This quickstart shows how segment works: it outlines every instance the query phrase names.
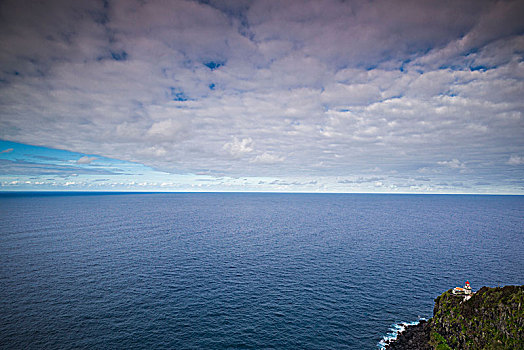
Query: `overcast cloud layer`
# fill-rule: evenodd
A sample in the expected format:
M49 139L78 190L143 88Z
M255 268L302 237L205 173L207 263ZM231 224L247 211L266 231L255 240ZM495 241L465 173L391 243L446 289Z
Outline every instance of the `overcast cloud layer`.
M288 185L279 188L292 189L292 182L328 190L322 182L323 177L339 190L370 182L381 191L447 191L524 193L524 1L334 1L47 1L40 3L16 0L0 3L0 139L137 162L168 173L237 177L267 177ZM94 159L88 157L77 161L88 166Z

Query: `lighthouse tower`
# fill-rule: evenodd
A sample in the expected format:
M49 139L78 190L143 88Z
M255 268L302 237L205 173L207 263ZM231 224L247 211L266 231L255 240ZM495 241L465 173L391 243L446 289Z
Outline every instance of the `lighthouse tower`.
M466 281L464 288L464 294L469 295L473 294L472 293L472 291L469 281Z

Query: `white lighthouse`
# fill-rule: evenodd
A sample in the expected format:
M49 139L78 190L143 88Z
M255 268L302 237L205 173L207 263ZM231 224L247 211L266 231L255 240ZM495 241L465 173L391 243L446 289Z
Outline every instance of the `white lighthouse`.
M469 281L466 281L464 288L464 294L467 295L471 295L472 293L472 289L470 285Z
M469 296L473 294L472 291L469 281L466 281L465 285L462 289L462 287L455 287L452 292L453 294L458 295L464 295Z

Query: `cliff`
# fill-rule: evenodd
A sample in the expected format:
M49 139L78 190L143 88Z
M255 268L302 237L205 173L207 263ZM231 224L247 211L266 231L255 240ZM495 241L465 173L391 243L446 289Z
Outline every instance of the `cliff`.
M500 288L493 288L483 287L468 300L464 301L463 297L453 295L450 289L435 299L435 305L432 318L428 321L409 328L399 336L398 340L388 345L386 349L524 349L524 286L507 286Z

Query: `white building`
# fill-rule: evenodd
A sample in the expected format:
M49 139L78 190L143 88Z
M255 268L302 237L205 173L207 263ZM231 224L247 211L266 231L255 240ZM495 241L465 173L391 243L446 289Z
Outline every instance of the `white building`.
M472 289L468 280L466 282L464 287L455 287L452 292L453 294L458 295L472 295Z

